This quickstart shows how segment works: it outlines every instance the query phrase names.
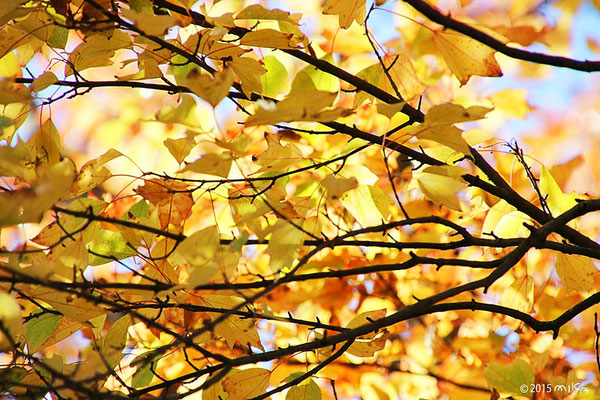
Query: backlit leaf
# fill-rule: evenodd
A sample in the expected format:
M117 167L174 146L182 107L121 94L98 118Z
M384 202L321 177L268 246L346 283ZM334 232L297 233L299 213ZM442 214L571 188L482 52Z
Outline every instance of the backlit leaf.
M304 233L288 221L282 220L278 220L274 225L266 252L270 257L270 267L273 272L277 272L286 268L291 269L293 263L299 253L304 241Z
M206 153L198 159L185 165L181 172L191 171L203 174L219 176L225 178L228 176L232 165L233 159L231 155L227 153Z
M2 325L2 329L0 332L0 351L8 351L13 349L13 345L18 344L21 340L20 335L23 328L23 324L21 314L21 310L15 299L8 293L4 292L0 292L0 322Z
M187 77L186 84L192 92L210 104L214 107L221 102L221 100L227 96L230 88L233 83L233 75L229 69L224 69L226 70L216 72L213 78L205 74L201 74L194 69Z
M364 24L366 13L366 4L365 0L327 0L323 10L323 14L330 15L338 15L340 28L348 29L354 20L360 25Z
M531 397L533 393L529 390L523 391L520 386L525 385L529 388L534 383L535 377L532 367L526 362L518 358L508 364L499 364L494 362L490 363L485 367L484 374L489 386L496 389L503 396L511 395Z
M475 75L493 77L498 77L503 75L500 67L494 57L495 50L483 44L460 33L450 30L435 30L433 34L434 41L449 68L458 79L462 85L466 84L471 76Z
M556 260L555 268L558 275L561 279L564 285L567 290L575 290L581 292L587 292L595 289L595 285L593 277L598 271L598 270L590 258L580 255L558 254Z
M297 44L300 41L290 33L284 33L271 29L261 29L259 30L252 31L246 34L241 38L240 43L242 45L257 47L262 47L280 49L294 49L298 47Z
M250 368L248 369L237 371L224 380L222 384L224 389L229 395L228 400L243 400L258 396L264 393L269 385L271 371L260 368Z

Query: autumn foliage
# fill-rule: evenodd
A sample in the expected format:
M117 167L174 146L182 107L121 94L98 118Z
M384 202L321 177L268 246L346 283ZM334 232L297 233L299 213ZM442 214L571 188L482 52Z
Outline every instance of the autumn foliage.
M552 2L557 21L547 19L544 7L533 1L461 2L326 0L245 2L236 0L0 0L0 394L9 399L351 399L401 399L600 398L597 305L600 301L600 261L598 91L590 74L588 91L573 95L570 109L560 113L531 106L522 82L551 82L558 70L581 74L600 71L600 63L570 57L569 34L581 6L596 11L592 5L566 0ZM535 129L522 128L525 119L535 122Z

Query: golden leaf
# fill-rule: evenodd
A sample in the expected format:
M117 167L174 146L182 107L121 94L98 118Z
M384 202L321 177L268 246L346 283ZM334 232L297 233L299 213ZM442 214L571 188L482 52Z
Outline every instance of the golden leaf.
M450 69L458 79L462 85L466 84L471 76L475 75L493 77L499 77L503 75L500 67L494 57L495 50L469 37L457 32L449 30L437 30L432 33L436 45Z
M338 15L340 28L348 29L354 20L360 25L364 25L366 14L366 4L365 0L327 0L323 10L323 14L328 15Z

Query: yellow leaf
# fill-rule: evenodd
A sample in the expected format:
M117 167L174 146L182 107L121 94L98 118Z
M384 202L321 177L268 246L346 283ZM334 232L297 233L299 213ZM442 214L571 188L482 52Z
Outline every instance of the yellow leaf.
M297 24L297 22L291 18L289 13L278 9L268 9L263 6L259 4L253 4L240 11L235 18L238 19L276 20L279 21L283 21L292 24Z
M38 222L42 217L44 212L50 208L53 204L66 194L73 183L75 175L75 168L71 159L66 159L51 166L45 165L37 169L40 170L39 178L33 183L31 188L22 189L0 193L0 226L7 225L13 225L28 222Z
M346 29L349 28L353 21L356 21L359 25L363 25L366 17L366 0L327 0L323 10L323 14L328 15L338 15L340 28Z
M358 222L362 227L374 226L378 225L387 220L390 214L389 207L392 203L391 199L386 195L377 187L370 185L359 185L359 186L344 193L341 198L342 204Z
M379 333L379 336L373 339L363 340L359 338L348 348L347 352L358 357L372 357L377 352L383 349L389 336L389 332Z
M286 395L285 400L321 400L322 398L321 391L318 385L311 379L307 379L306 381L302 382L296 386L290 388Z
M239 79L241 83L242 90L246 96L250 97L253 92L258 94L262 93L262 86L261 77L268 71L257 61L247 57L236 57L227 64L234 72Z
M131 48L131 40L128 34L119 30L112 30L112 35L108 37L102 34L96 34L90 37L86 37L86 40L75 48L71 53L69 57L69 61L66 65L65 70L65 77L74 73L74 70L80 72L86 69L94 67L110 66L113 62L109 59L114 56L116 51L120 49Z
M132 21L144 34L152 36L158 36L162 35L170 28L176 25L180 25L181 21L176 17L169 15L156 15L150 12L140 12L130 9L121 9L122 14L128 19Z
M433 106L427 113L425 117L425 122L431 126L448 125L462 122L478 120L484 118L486 114L492 111L494 109L481 106L472 106L465 109L463 106L451 103L444 103L444 104Z
M361 313L353 318L346 326L347 329L353 329L370 323L381 318L385 317L387 310L385 309L380 309L378 310L374 310Z
M340 117L348 115L352 113L350 110L339 108L321 111L323 108L331 105L337 96L337 93L333 93L309 90L292 93L285 99L275 104L273 103L268 104L266 108L260 108L256 110L255 114L249 117L246 122L245 126L267 125L282 122L306 121L325 122L332 121Z
M257 348L264 349L261 343L255 324L254 320L246 318L242 318L239 316L233 315L216 325L215 329L215 333L225 339L229 347L232 349L236 342L246 348L248 344ZM201 300L205 306L221 309L225 311L233 308L240 304L243 300L238 297L218 295L202 295ZM208 312L212 320L218 318L221 314L217 312Z
M514 280L514 281L509 287L505 289L500 300L500 305L521 311L525 313L529 313L533 307L534 297L534 283L532 278L528 275L524 275L523 277Z
M30 89L22 85L13 83L10 79L0 78L0 105L7 105L13 103L28 103L31 99L31 94Z
M0 351L9 351L13 349L13 346L19 343L21 339L19 337L23 329L23 324L21 314L21 308L13 297L8 293L4 292L0 292L0 322L3 328L0 332Z
M183 94L180 103L175 107L168 106L163 108L157 113L156 118L158 121L166 123L175 123L184 125L193 128L200 128L202 124L202 120L198 111L196 102L192 96Z
M75 182L71 188L68 197L71 198L79 196L89 191L98 186L111 177L112 173L104 165L106 163L123 155L123 154L114 149L110 149L97 158L89 161L83 165L79 173Z
M304 233L289 222L285 220L278 220L274 225L266 252L270 257L270 267L273 272L279 272L285 268L290 269L300 250L304 242Z
M530 218L525 214L516 210L516 208L509 204L505 200L501 200L492 207L488 212L481 231L485 234L493 233L496 236L502 238L508 238L523 237L527 235L529 231L527 229L523 224L526 223L531 223Z
M36 93L45 89L58 81L58 79L54 73L50 71L47 71L41 75L37 78L35 80L32 84L30 88L32 92L36 92Z
M190 171L204 174L220 176L226 179L229 174L233 159L231 155L227 153L223 153L219 154L215 153L206 153L198 159L190 163L186 163L186 165L180 172Z
M331 174L325 177L320 183L326 188L327 192L327 197L331 199L337 199L341 197L341 195L349 190L356 188L358 186L358 182L356 178L352 177L347 179L345 178L337 178L335 175Z
M210 104L214 107L221 102L221 100L227 96L230 88L234 81L233 75L229 69L218 71L214 74L214 77L204 74L199 73L195 68L187 75L186 84L192 92Z
M224 389L229 395L226 400L246 400L260 395L266 392L267 387L269 386L271 373L269 370L260 368L250 368L243 370L237 371L224 380L222 384Z
M435 30L433 34L434 41L449 68L463 85L467 83L470 77L474 75L493 77L499 77L503 75L500 67L494 57L495 50L483 44L460 33L450 30Z
M454 210L460 211L460 203L456 195L457 192L467 187L467 183L462 180L461 176L469 172L457 166L430 166L418 171L412 173L417 182L419 188L427 198L429 198L438 208L442 205Z
M557 256L555 265L557 273L561 279L566 289L570 291L575 290L579 292L586 292L594 290L595 286L593 275L597 273L598 270L589 257L578 255L558 254Z
M294 37L294 35L290 33L283 33L279 31L271 29L260 29L245 34L240 40L240 44L243 45L255 47L261 47L281 49L296 49L300 40Z
M97 306L96 304L81 297L74 296L74 294L59 292L52 288L40 286L28 293L28 294L35 299L43 301L49 304L64 315L76 321L83 322L87 322L94 318L106 313L106 310Z
M574 194L564 194L559 186L554 179L550 172L543 166L539 184L541 193L546 198L546 202L551 211L554 216L557 216L567 211L579 203L575 200L582 197Z
M59 134L51 119L47 119L44 123L41 128L27 143L33 156L39 162L41 161L50 164L55 164L61 160L61 153L63 149Z
M254 162L262 167L259 172L285 171L298 162L304 160L302 153L298 147L291 143L283 146L280 142L280 138L278 135L270 134L266 134L265 139L268 145L267 150L254 158Z
M186 136L186 137L175 139L168 138L163 142L165 146L171 154L179 164L183 163L184 159L188 156L192 148L196 146L196 143L192 137Z

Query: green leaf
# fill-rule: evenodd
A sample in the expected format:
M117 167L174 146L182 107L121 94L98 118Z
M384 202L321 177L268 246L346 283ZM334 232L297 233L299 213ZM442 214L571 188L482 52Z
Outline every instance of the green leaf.
M523 392L522 385L529 386L535 382L535 375L531 366L526 362L521 359L516 359L509 364L505 364L491 363L486 366L484 370L484 375L489 385L497 390L502 396L510 395L514 395L532 397L532 392L528 390Z
M46 313L32 317L25 325L25 336L27 340L29 352L33 353L36 352L39 348L51 335L57 327L59 322L62 317L61 315L49 313Z
M267 56L262 60L266 72L261 77L263 92L265 96L274 98L288 87L289 83L289 75L284 65L274 56Z
M154 363L161 358L161 354L156 354L150 358L143 355L139 356L134 362L140 362L139 359L143 358L144 360L133 375L131 384L134 388L139 389L144 387L150 384L155 374L152 371L154 367Z
M311 379L307 379L296 386L290 388L286 395L285 400L321 400L322 398L321 391L318 385Z
M88 262L91 266L102 265L112 261L115 259L120 260L129 257L134 256L138 253L129 246L127 242L119 232L102 229L98 233L95 239L91 242L87 246L90 251Z

